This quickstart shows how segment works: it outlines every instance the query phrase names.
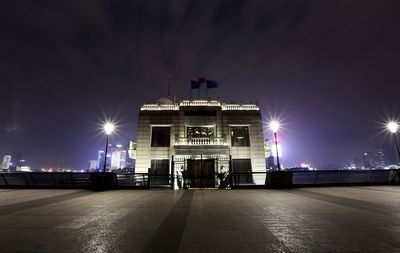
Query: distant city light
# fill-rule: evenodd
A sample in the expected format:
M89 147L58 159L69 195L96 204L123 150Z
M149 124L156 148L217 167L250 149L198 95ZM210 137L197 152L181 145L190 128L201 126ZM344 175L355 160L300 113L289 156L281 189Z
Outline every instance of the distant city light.
M275 122L274 120L270 122L269 125L270 130L274 133L277 133L280 127L280 123L276 121Z
M392 133L396 133L398 129L398 127L399 127L397 122L389 122L387 125L387 129Z
M310 168L311 167L309 163L301 163L300 166L302 168Z
M104 130L107 135L109 135L113 132L115 128L114 124L113 124L109 122L107 122L104 126Z

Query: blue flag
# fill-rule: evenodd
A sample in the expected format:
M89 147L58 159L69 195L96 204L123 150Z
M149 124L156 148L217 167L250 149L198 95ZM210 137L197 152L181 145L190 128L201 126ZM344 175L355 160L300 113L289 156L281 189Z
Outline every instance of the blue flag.
M218 87L218 83L214 81L207 80L206 82L207 86L207 89L216 88Z
M200 83L196 81L192 80L191 81L191 89L196 89L200 88Z

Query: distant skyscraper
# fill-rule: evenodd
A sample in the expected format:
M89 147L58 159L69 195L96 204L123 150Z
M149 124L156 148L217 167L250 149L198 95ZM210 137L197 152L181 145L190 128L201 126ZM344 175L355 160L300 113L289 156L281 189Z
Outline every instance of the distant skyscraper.
M398 157L397 159L396 149L394 143L390 141L386 141L382 146L385 159L385 162L386 166L393 165L398 163Z
M3 158L2 164L1 165L1 169L4 170L8 170L10 167L12 156L10 155L5 155Z
M356 168L360 168L364 167L364 164L362 159L358 156L354 158L354 164Z
M374 168L378 167L376 165L375 157L373 153L371 152L364 152L362 158L363 156L363 161L365 169L366 168Z
M24 165L24 164L20 162L23 161L22 157L22 153L20 152L16 152L12 154L12 157L11 162L13 165L13 167L20 167Z
M97 169L102 169L104 166L104 151L102 150L98 150L97 163Z
M126 166L127 151L122 149L122 147L117 147L117 149L113 150L111 156L111 169L113 170L123 168L127 167Z
M265 139L264 143L264 147L265 153L266 163L267 169L274 169L276 168L275 163L275 159L273 155L272 156L271 141L269 139Z
M385 161L385 156L383 146L377 146L376 149L376 159L377 167L382 168L384 168L386 164Z
M275 160L273 156L272 155L268 157L267 156L266 161L267 169L276 169L275 162Z
M98 167L97 160L89 160L89 170L92 171L96 170Z

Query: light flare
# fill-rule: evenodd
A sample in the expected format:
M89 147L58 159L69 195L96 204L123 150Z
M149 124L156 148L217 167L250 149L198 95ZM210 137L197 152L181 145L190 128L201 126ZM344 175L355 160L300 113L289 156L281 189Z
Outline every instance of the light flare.
M280 127L280 123L277 121L274 120L270 122L269 125L270 130L274 133L277 133Z
M110 135L115 129L115 125L113 123L109 122L108 121L105 125L104 123L104 130L106 134L106 135Z
M387 129L392 133L396 133L399 127L398 123L393 121L388 123L387 124Z

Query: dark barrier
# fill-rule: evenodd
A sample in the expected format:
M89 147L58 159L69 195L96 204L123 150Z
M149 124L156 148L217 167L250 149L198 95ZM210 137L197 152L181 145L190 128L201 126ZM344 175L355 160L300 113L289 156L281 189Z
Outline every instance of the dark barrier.
M302 185L329 185L352 184L388 184L395 183L395 178L399 171L397 170L326 170L321 170L319 171L293 171L293 184L301 186Z
M290 171L293 186L299 187L304 186L316 186L370 184L400 184L400 170L321 170L319 171ZM95 173L87 173L39 172L23 172L19 173L0 173L0 187L9 188L91 188L91 180L90 175ZM119 188L143 189L158 188L172 189L173 183L170 174L161 175L142 173L121 173L116 175ZM233 173L227 176L226 187L229 185L233 188L259 188L274 187L279 188L280 185L271 186L272 174L277 172L244 172L242 173ZM285 181L285 184L289 183Z
M21 188L90 188L90 173L70 173L56 172L52 173L30 172L25 172L21 173L0 173L0 187Z
M99 180L96 176L100 176L104 173L78 173L50 172L20 172L16 173L0 173L0 187L7 188L99 188L93 185ZM116 175L117 185L120 188L136 188L140 189L147 188L172 188L172 183L170 175L159 175L144 173L121 173L117 174L109 173L105 173L111 175Z
M168 174L161 175L159 174L149 174L150 182L150 188L172 188L172 183L171 176Z
M117 174L117 178L118 182L120 188L148 188L150 187L148 173L129 173L125 174Z
M289 171L292 175L292 186L315 186L334 185L379 184L400 184L400 179L399 170L388 170L378 169L376 170L326 170L304 171ZM280 173L275 171L269 172L256 172L236 173L232 173L232 188L259 188L270 187L271 178L273 173ZM248 177L253 177L254 183L249 183ZM274 185L275 188L280 186Z

